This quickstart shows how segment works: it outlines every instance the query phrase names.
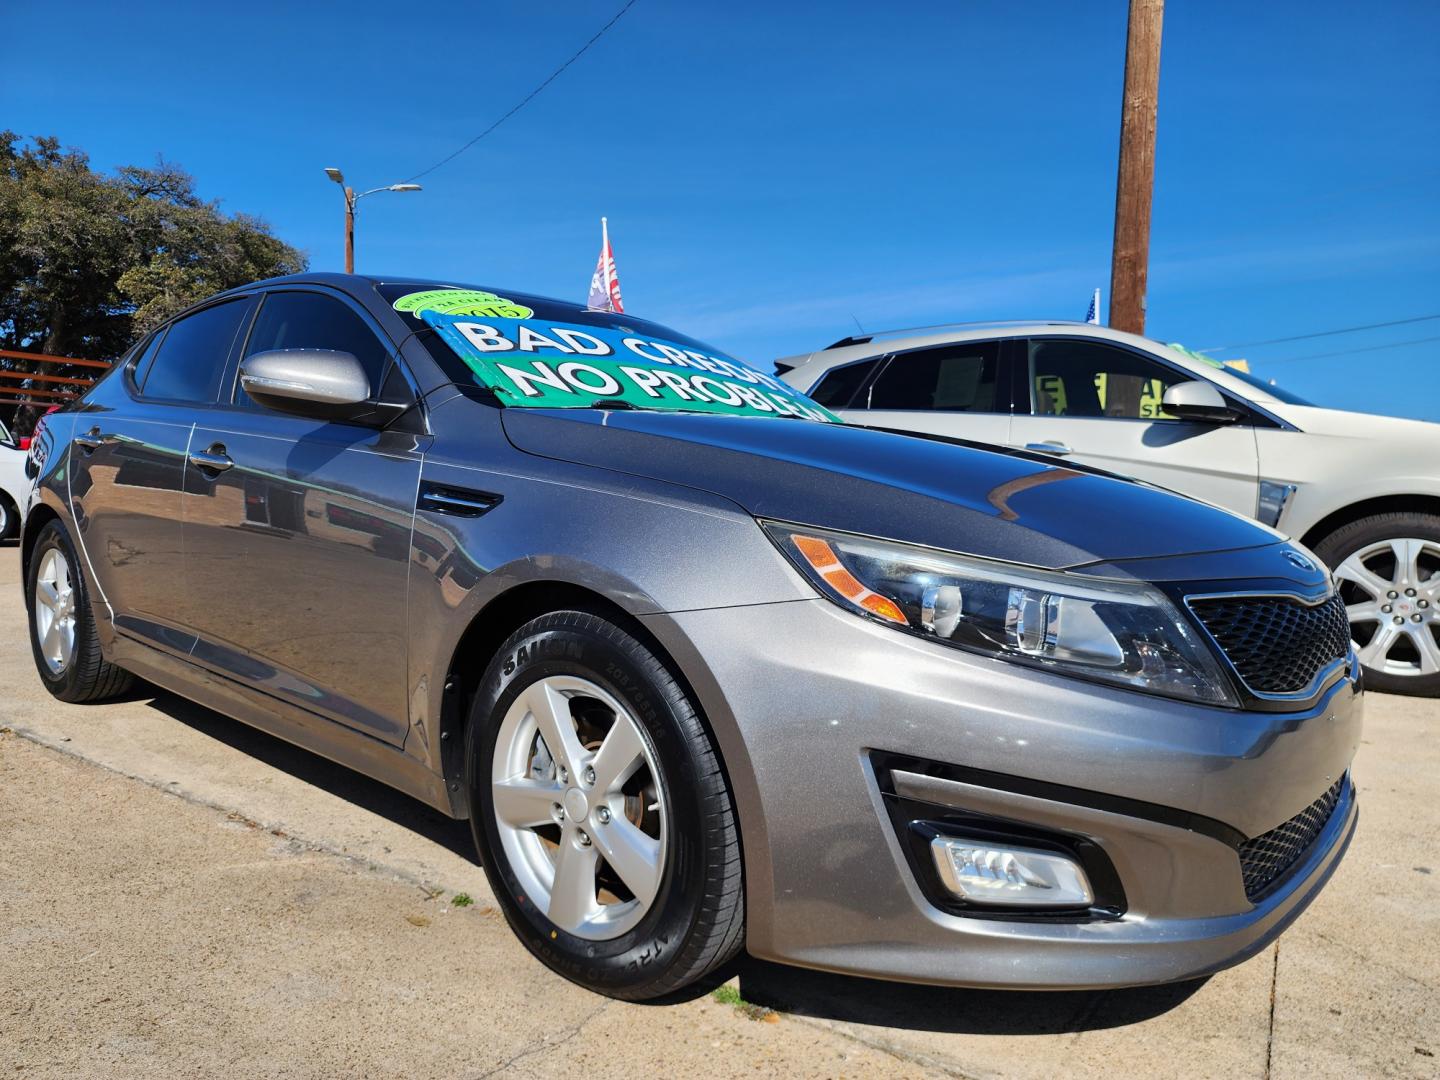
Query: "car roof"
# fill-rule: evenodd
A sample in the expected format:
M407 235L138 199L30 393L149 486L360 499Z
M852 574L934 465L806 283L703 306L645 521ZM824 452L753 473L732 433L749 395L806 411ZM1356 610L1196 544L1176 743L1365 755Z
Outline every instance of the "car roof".
M1262 389L1234 376L1224 368L1184 354L1155 339L1091 323L1059 320L1019 320L961 323L876 332L844 338L820 350L775 360L776 371L799 388L811 388L829 370L849 363L918 348L979 340L1040 336L1087 337L1129 346L1160 357L1166 362L1218 384L1245 401L1270 403L1274 400Z

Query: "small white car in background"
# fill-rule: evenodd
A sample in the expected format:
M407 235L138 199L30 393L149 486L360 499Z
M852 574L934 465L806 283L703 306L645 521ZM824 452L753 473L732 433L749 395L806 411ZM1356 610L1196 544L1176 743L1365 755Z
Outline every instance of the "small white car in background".
M822 350L776 361L776 374L850 422L1015 447L1126 474L1256 518L1312 548L1333 570L1349 610L1354 639L1371 689L1440 697L1440 424L1320 408L1251 375L1206 363L1143 337L1084 323L1030 322L929 328L846 338Z
M12 539L18 535L25 495L31 485L24 471L26 456L2 421L0 423L0 541Z

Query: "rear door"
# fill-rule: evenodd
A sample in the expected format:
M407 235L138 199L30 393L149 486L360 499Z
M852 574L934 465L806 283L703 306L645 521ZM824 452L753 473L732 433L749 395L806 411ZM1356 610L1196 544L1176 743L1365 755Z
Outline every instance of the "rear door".
M1166 414L1160 404L1166 386L1196 378L1193 374L1119 344L1088 338L1032 338L1027 345L1025 388L1030 397L1029 410L1018 409L1010 430L1011 444L1135 477L1252 517L1256 514L1258 459L1254 428L1245 405L1226 396L1246 418L1229 424L1184 422Z
M112 610L116 630L148 644L183 656L194 640L185 625L182 575L181 496L190 437L197 416L210 408L240 331L252 309L252 298L240 297L213 304L183 317L150 338L116 378L124 381L103 405L77 413L70 450L70 496L78 537L101 594Z
M429 440L413 433L281 414L256 405L236 384L231 371L223 402L194 432L183 503L187 620L199 637L192 656L204 665L281 699L394 744L402 742L408 727L406 597L409 545L424 444ZM265 294L242 355L280 349L329 349L353 353L365 366L374 393L408 394L389 340L359 308L340 295L312 289L289 289Z
M1002 364L1002 342L990 340L946 344L893 353L859 391L847 409L840 410L841 417L868 426L918 431L994 444L1005 444L1009 438L1011 402L1009 382Z

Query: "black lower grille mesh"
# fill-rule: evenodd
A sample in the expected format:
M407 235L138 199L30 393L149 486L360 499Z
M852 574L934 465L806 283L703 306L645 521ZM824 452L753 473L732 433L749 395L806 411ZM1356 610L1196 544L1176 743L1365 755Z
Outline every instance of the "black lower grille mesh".
M1267 833L1243 843L1239 849L1245 890L1248 899L1253 902L1284 875L1311 846L1332 815L1348 780L1348 775L1337 782L1317 800L1299 814Z
M1344 603L1338 594L1313 607L1287 597L1196 598L1189 605L1214 638L1245 683L1253 692L1292 695L1306 690L1319 672L1336 660L1348 656L1351 639L1349 621Z

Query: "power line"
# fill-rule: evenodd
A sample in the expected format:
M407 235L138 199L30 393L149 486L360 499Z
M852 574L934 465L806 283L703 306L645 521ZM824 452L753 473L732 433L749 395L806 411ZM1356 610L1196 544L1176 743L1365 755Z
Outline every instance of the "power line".
M1411 324L1419 322L1440 319L1440 314L1433 314L1413 318L1355 326L1301 335L1261 341L1245 342L1195 350L1201 353L1209 353L1298 341L1328 336L1340 335L1365 330Z
M462 154L495 130L524 107L570 66L590 49L633 6L636 0L627 0L623 7L573 55L556 69L550 75L514 106L486 129L453 152L427 168L408 178L405 182L411 182L436 170Z
M1289 357L1263 361L1264 364L1292 362L1350 355L1430 342L1440 341L1440 335L1423 338L1353 349L1295 357Z

